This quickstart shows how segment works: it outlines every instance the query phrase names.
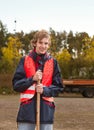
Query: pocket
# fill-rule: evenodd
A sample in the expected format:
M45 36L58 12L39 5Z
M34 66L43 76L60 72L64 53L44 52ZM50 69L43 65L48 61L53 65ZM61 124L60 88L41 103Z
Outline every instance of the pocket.
M31 100L33 101L30 100L26 102L21 103L20 106L17 118L17 122L30 122L35 123L35 117L36 105L34 99Z
M25 101L20 104L22 106L28 104L30 104L32 101L32 99Z
M45 101L43 102L51 107L55 108L55 106L54 102L51 102Z
M43 101L42 99L41 106L41 122L46 123L46 122L49 123L53 123L54 115L55 110L55 106L54 102Z

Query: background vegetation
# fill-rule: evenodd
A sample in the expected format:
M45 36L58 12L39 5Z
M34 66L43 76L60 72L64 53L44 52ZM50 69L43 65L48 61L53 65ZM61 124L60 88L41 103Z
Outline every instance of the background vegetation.
M57 59L60 66L63 78L69 79L74 78L93 79L94 77L94 36L90 37L88 33L86 32L76 32L75 34L70 30L71 31L67 33L65 30L61 32L57 32L51 28L49 28L49 32L51 36L51 47L49 50L50 53ZM1 20L0 22L0 93L4 93L2 94L8 93L12 93L12 83L11 85L12 76L18 63L20 58L25 55L29 53L29 52L32 48L30 44L30 40L32 40L34 33L38 30L34 31L32 30L31 32L27 34L22 31L21 32L9 33L8 34L8 30L5 25L4 26Z

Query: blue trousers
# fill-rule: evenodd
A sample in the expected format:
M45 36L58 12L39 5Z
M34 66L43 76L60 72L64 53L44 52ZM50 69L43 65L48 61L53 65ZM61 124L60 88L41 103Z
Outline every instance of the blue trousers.
M35 124L27 123L18 123L18 130L35 130L36 125ZM40 130L53 130L53 124L40 124Z

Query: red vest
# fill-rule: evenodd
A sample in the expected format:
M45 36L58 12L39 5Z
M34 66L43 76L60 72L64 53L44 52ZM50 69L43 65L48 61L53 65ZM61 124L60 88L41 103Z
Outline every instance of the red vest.
M52 83L53 69L53 59L52 58L50 59L45 62L43 71L42 84L47 87L49 87ZM24 64L24 68L26 73L26 77L28 78L34 75L36 71L35 63L33 59L29 56L26 56ZM21 93L20 100L21 102L26 101L32 98L33 98L34 94L35 96L36 91L35 90L35 85L37 84L32 84L34 85L31 85L28 89ZM42 97L43 99L48 101L53 102L54 101L53 97Z

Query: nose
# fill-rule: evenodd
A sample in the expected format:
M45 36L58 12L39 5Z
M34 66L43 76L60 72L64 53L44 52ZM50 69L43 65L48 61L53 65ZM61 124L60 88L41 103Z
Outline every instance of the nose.
M42 46L43 47L45 47L45 43L43 41Z

